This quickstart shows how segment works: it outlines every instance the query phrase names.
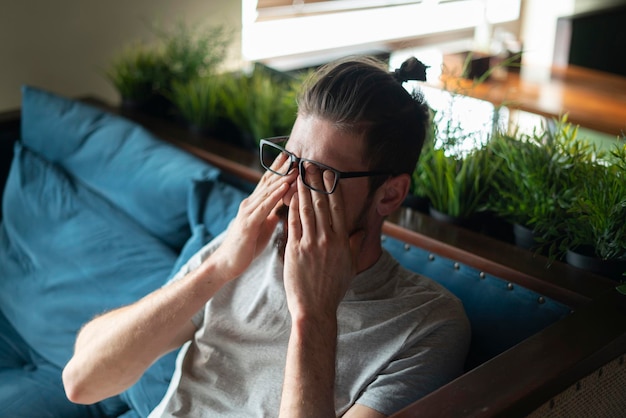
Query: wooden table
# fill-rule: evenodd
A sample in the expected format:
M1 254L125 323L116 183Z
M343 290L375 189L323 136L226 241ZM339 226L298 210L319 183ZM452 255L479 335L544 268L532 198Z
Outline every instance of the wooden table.
M611 74L575 66L547 68L549 69L527 67L511 70L497 69L487 81L478 84L459 77L464 61L458 56L445 56L441 78L434 85L457 93L492 102L495 106L504 105L513 109L518 109L550 118L558 118L567 113L569 122L583 127L616 136L626 135L626 78Z

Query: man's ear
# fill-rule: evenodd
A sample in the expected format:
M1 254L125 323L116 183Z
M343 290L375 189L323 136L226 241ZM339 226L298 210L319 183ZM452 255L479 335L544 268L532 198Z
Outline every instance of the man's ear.
M393 213L403 202L408 193L411 181L409 174L401 174L387 180L378 190L376 194L377 199L376 201L378 214L384 217L386 217Z

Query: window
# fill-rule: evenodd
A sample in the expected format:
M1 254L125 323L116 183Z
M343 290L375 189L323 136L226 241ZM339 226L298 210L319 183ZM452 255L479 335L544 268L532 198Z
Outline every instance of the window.
M389 42L416 38L428 35L473 28L486 21L492 24L519 19L520 0L242 0L242 52L245 60L260 61L277 58L303 60L323 56L325 61L333 58L333 54L359 53L388 50Z

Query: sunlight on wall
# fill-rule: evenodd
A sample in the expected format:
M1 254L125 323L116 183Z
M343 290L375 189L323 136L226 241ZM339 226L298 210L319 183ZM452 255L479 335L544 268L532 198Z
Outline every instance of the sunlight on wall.
M525 0L525 16L533 17L523 19L522 35L524 46L524 64L548 67L552 65L554 54L554 47L557 25L557 19L559 16L570 15L575 11L575 6L576 0Z

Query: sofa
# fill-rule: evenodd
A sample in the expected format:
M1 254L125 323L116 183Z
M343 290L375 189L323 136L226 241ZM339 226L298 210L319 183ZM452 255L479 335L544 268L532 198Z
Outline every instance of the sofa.
M165 393L174 366L176 351L156 362L135 385L123 393L93 405L74 405L66 399L61 382L61 370L72 354L74 339L82 324L104 311L130 303L164 284L195 251L226 228L242 199L249 193L260 175L255 156L242 154L212 140L200 142L183 129L139 114L126 114L99 101L69 99L34 87L24 86L21 110L0 117L2 212L0 228L0 417L86 417L104 412L108 417L145 417ZM524 416L544 409L554 412L560 395L609 363L615 365L618 377L626 374L622 366L626 346L626 311L623 298L611 282L556 262L550 269L540 257L478 234L432 220L427 216L403 208L385 224L383 244L404 266L444 284L462 300L472 325L472 341L464 374L396 415L407 416ZM626 404L610 401L608 406L620 409Z
M24 87L20 141L15 143L12 162L3 195L0 234L0 326L3 340L26 349L16 350L22 358L14 358L15 352L5 353L0 370L0 416L41 417L89 416L93 408L105 410L111 416L145 416L164 393L172 370L175 352L157 362L137 384L120 396L89 407L76 406L66 400L60 378L62 369L71 356L76 333L84 323L99 313L132 302L163 285L182 262L205 242L225 228L246 192L224 180L220 170L171 145L158 140L139 125L88 106L35 88Z

